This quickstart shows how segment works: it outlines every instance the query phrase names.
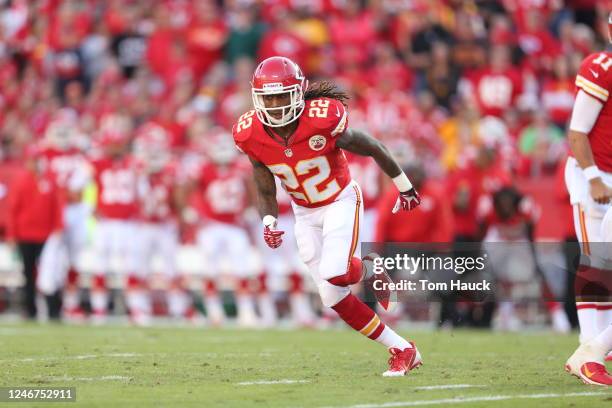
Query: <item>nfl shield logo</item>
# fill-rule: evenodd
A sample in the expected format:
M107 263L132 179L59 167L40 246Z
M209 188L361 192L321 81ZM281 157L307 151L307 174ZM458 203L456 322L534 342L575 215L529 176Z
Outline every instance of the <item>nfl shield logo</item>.
M291 149L289 148L287 148L284 153L285 153L286 157L292 157L293 153Z

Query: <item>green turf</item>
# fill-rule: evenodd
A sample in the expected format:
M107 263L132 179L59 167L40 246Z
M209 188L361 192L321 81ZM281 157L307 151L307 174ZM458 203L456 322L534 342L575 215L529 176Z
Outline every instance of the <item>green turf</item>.
M425 366L403 378L384 378L379 375L385 370L387 355L383 347L352 332L341 330L318 331L224 330L185 328L72 327L4 324L0 326L0 386L76 386L78 403L57 404L39 403L4 404L0 406L83 407L243 407L247 406L264 407L345 407L360 404L387 404L400 407L403 402L491 396L509 396L543 394L596 393L599 395L469 402L451 404L458 407L612 407L612 390L584 385L561 369L576 343L576 335L565 336L548 333L504 334L468 331L403 333L416 341L423 355ZM419 390L415 387L468 383L479 387L460 389ZM293 384L237 385L242 382L283 379L306 381ZM126 377L102 379L106 376Z

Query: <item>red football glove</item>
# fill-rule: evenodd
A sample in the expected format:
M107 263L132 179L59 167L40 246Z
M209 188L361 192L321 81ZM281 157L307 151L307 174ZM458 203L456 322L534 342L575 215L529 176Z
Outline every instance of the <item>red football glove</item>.
M277 221L273 216L266 216L263 221L264 223L264 239L267 245L271 248L275 249L279 247L282 243L282 236L285 232L281 230L276 229Z
M393 215L394 214L401 210L405 211L409 211L417 207L421 203L421 199L417 191L413 188L405 192L400 193L392 211Z

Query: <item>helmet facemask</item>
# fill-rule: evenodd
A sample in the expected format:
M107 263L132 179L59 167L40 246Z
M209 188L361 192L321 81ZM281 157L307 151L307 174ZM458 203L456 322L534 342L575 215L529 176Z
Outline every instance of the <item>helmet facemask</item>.
M303 88L301 84L295 84L288 86L284 86L280 83L268 83L263 85L263 88L252 88L252 96L254 108L259 119L264 125L271 127L280 127L285 126L297 120L304 110L305 105ZM266 95L283 94L288 92L290 96L290 103L284 106L271 108L266 107L263 96ZM271 113L280 111L283 115L278 119L272 116Z
M609 15L608 22L608 31L609 41L612 45L612 10Z

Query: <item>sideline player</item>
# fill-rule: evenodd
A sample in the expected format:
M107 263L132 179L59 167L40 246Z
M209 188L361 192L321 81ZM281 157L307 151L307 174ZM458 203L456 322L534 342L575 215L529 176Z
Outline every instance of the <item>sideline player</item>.
M101 148L91 160L94 180L98 193L95 215L97 223L94 238L94 247L97 262L91 286L90 295L93 323L102 323L106 322L109 297L106 275L111 272L127 275L127 282L125 296L131 319L136 324L148 324L147 311L149 307L146 292L146 284L138 274L138 255L137 222L139 209L138 188L138 171L135 159L131 154L130 145L132 134L132 124L130 118L122 114L109 114L101 120L100 133L98 137Z
M584 60L576 77L577 93L570 124L569 139L572 155L567 161L565 172L566 183L574 211L574 221L577 237L581 244L581 259L575 282L576 302L580 327L580 346L568 360L565 367L568 372L580 378L587 384L612 386L612 376L606 372L604 357L612 348L612 304L610 297L612 286L612 269L609 265L609 248L612 242L612 145L610 141L612 134L612 102L609 97L612 90L612 52L599 52L590 55ZM608 24L610 39L612 44L612 13L610 13Z
M393 211L412 209L421 202L417 192L384 145L364 132L347 128L348 113L343 102L348 97L329 83L321 83L311 88L298 65L289 59L277 56L266 59L257 66L252 81L252 96L255 109L243 114L233 128L233 134L236 144L250 159L258 192L258 207L263 219L265 240L268 245L275 248L281 245L283 232L277 227L278 207L274 177L280 178L283 188L291 195L296 219L295 232L299 254L316 283L323 305L332 308L353 329L386 346L390 350L389 368L383 376L401 376L422 364L421 357L414 343L407 341L381 322L378 316L349 290L349 286L360 281L362 274L362 262L360 258L360 221L363 217L362 193L357 183L351 179L346 158L342 149L373 158L385 173L392 178L400 193Z
M174 318L194 320L195 312L190 294L187 289L184 280L177 270L176 261L179 243L178 224L178 215L183 205L178 195L179 187L178 166L171 155L169 136L162 127L153 123L145 123L137 131L134 143L134 151L136 159L139 163L139 197L140 221L138 229L139 233L139 270L142 280L146 283L150 282L155 257L161 266L169 315ZM151 315L150 300L143 313ZM145 321L150 316L145 316Z
M69 110L63 110L47 128L43 141L44 149L40 152L42 162L54 177L56 183L62 192L65 205L63 209L64 230L60 233L54 234L46 241L41 255L37 282L38 290L47 295L52 295L63 288L63 318L69 321L81 321L86 317L80 306L80 296L78 262L81 251L87 240L86 222L91 212L90 206L81 199L83 191L89 181L89 164L79 144L80 135L75 113Z
M209 136L213 147L209 152L210 162L204 164L196 177L197 206L202 224L197 234L198 245L205 257L208 265L204 279L204 294L207 316L211 324L218 326L224 322L225 315L218 287L224 262L230 266L234 283L238 325L244 327L257 327L259 323L255 308L252 286L256 271L250 260L252 245L242 216L249 205L247 172L248 168L240 159L239 154L233 145L229 133L219 128L212 128Z

